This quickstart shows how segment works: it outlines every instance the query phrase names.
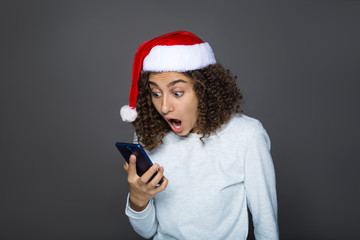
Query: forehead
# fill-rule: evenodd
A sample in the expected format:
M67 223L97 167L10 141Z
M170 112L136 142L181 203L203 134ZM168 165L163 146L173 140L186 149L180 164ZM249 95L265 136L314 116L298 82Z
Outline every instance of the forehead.
M183 73L179 72L151 72L149 76L149 80L150 82L154 82L159 84L164 83L169 83L178 80L183 80L187 83L193 83L193 80L189 77Z

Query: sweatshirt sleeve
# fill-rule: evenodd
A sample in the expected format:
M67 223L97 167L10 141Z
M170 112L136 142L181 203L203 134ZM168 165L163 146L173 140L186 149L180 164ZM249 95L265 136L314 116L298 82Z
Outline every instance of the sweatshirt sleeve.
M148 239L152 237L156 232L158 224L155 214L155 208L153 200L151 198L147 206L143 211L139 212L133 210L130 206L129 198L129 194L128 193L127 199L125 213L128 216L130 223L135 231L136 232L143 237Z
M255 238L258 240L266 239L267 240L279 239L279 234L277 220L277 204L276 189L274 165L270 153L270 140L267 133L259 122L250 139L245 161L245 187L247 199L247 203L252 215L254 227Z
M129 194L128 194L126 203L125 214L128 216L130 223L135 231L136 232L143 237L148 239L152 237L156 232L157 230L158 222L156 218L154 202L153 198L152 200L151 198L147 206L143 211L139 212L135 211L130 207ZM138 139L136 133L134 133L134 136L133 143L138 143Z

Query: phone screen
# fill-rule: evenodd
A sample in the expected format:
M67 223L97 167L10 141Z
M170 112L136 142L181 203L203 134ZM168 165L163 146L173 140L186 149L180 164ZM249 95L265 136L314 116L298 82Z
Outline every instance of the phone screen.
M116 146L126 161L129 163L129 158L133 153L136 157L136 165L137 175L141 177L153 164L143 148L138 144L124 143L118 142L117 141ZM150 181L152 180L157 173L157 172L148 180ZM162 181L162 178L159 183L160 185Z

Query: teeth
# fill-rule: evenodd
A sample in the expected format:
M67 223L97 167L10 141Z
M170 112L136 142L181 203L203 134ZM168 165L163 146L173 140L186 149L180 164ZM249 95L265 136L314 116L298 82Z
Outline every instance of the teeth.
M181 121L173 120L171 120L171 124L177 129L179 129L181 126Z

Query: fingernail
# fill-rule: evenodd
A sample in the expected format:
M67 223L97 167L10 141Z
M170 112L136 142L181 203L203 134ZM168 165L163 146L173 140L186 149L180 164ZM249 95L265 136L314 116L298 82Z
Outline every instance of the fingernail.
M153 169L157 170L159 166L156 162L152 167L153 167Z

